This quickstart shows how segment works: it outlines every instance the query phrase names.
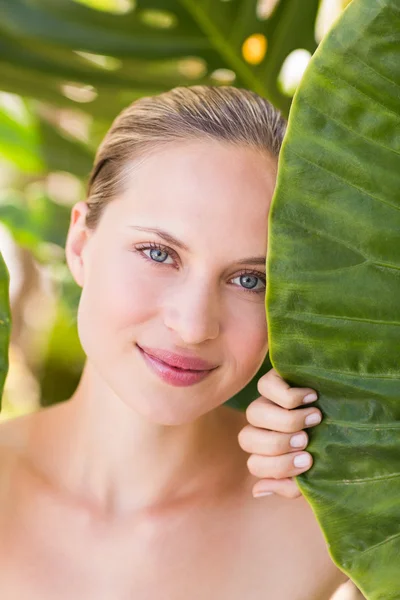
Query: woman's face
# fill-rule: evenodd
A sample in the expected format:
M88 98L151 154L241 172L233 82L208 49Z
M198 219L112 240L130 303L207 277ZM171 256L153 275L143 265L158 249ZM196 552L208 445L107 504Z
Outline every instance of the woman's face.
M162 424L177 424L192 421L228 400L249 382L261 366L268 348L265 309L265 265L268 213L276 178L276 160L251 149L210 141L194 141L168 145L139 161L125 181L125 191L106 206L96 229L90 232L84 228L85 202L74 205L67 245L68 263L77 282L83 287L78 314L78 329L82 345L89 361L104 381L125 403L150 420ZM180 361L175 355L206 360L208 365ZM160 361L161 357L176 366L169 367ZM173 353L161 356L158 351Z

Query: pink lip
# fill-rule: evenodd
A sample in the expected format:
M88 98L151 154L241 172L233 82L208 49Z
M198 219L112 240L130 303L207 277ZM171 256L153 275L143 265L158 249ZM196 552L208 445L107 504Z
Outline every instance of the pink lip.
M201 370L197 369L193 370L181 368L178 366L174 366L165 362L159 358L147 353L147 350L137 345L140 352L149 367L164 381L172 385L180 387L192 385L199 382L212 373L212 370L216 367ZM196 363L197 368L200 362L203 366L206 362L199 359L190 359L168 352L167 354L170 361L175 360L177 356L186 361L185 365L189 360L191 364ZM164 352L163 356L165 356L165 351L157 350L158 354ZM152 353L155 349L151 349ZM171 358L173 355L174 359Z
M179 355L170 351L142 346L138 346L147 354L163 362L170 366L193 371L201 371L214 369L217 365L212 364L202 359L192 356Z

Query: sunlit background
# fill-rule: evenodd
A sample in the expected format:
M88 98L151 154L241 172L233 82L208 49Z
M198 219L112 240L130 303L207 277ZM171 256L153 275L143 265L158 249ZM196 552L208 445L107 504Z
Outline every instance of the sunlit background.
M153 9L151 0L69 0L59 3L25 0L15 3L9 2L0 24L0 249L10 274L10 298L12 313L12 329L9 350L9 368L3 395L0 420L6 420L68 398L78 382L84 357L76 333L76 313L79 291L65 266L64 247L71 205L85 198L85 185L96 148L114 118L122 108L138 97L154 94L178 85L235 85L251 89L270 99L287 116L293 96L313 52L349 0L217 0L207 3L200 0L166 0L155 4L164 8ZM343 590L334 598L356 598L356 590ZM258 395L251 386L243 398L252 399Z

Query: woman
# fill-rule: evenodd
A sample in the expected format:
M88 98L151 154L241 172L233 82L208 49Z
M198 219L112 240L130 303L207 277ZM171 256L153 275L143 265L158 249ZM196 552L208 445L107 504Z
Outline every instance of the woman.
M87 200L73 206L66 248L67 263L75 280L82 289L77 321L79 336L87 358L77 390L69 400L1 426L0 562L0 597L12 600L82 599L109 600L147 599L196 600L310 600L327 599L345 578L330 560L323 537L304 498L295 502L275 496L254 499L251 492L257 478L247 470L247 455L238 444L238 434L246 425L246 416L223 404L247 384L258 371L268 347L264 302L268 211L275 184L277 157L286 125L269 103L252 92L232 88L177 88L157 97L139 99L118 116L99 148L90 180ZM313 390L296 390L304 396Z

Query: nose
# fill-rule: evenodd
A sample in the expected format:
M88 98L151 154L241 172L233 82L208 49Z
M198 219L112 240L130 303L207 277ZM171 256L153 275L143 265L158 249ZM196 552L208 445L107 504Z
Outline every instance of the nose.
M169 293L164 305L164 325L177 333L183 342L189 345L195 345L210 339L214 339L219 335L220 329L220 314L218 292L208 283L204 281L197 284L188 279Z

